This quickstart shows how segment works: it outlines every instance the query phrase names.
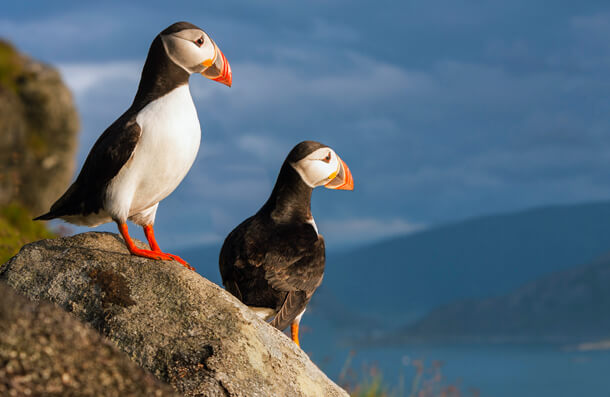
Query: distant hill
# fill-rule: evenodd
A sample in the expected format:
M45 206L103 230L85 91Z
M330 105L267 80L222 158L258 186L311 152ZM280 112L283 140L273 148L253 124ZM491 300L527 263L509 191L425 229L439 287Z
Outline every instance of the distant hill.
M329 252L325 277L322 287L332 296L336 303L360 315L374 315L389 327L404 324L441 305L468 298L480 298L498 296L541 276L591 261L595 258L610 250L610 201L576 205L543 207L515 213L485 216L433 228L409 235L378 243L346 253ZM325 304L314 296L312 304L323 311Z
M466 301L450 304L433 311L415 324L407 327L389 340L395 341L494 342L575 342L600 339L610 337L610 270L610 254L592 264L561 271L529 283L502 297Z
M433 228L345 252L337 252L328 247L325 278L319 290L314 296L304 320L313 327L322 328L322 321L328 326L342 329L341 335L345 335L345 330L381 330L395 329L420 318L434 308L460 300L499 296L539 277L591 261L610 250L610 201L566 206L553 206L500 215L483 216ZM198 272L213 282L221 283L217 265L220 245L183 249L176 253L195 264L206 264L204 268L197 268Z

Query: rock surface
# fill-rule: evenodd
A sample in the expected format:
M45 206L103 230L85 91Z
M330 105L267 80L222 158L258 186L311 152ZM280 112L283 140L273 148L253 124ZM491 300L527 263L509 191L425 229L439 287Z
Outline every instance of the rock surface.
M132 362L126 354L118 350L115 345L107 341L93 329L52 304L32 302L16 293L4 283L0 283L0 364L0 395L5 396L125 396L179 396L168 385L161 382Z
M221 288L175 262L149 260L130 256L119 237L108 233L87 233L53 240L44 240L27 245L0 269L0 278L32 300L51 300L93 326L113 341L137 363L188 396L348 396L345 392L326 377L289 338L254 315L250 310Z
M70 91L62 81L60 74L53 68L22 55L9 44L0 40L0 206L16 201L23 204L36 216L48 210L50 206L66 189L73 175L77 145L78 118Z

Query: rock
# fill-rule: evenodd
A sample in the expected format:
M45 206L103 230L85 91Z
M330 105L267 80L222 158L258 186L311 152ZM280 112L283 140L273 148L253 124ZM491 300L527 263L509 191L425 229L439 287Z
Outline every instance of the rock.
M52 304L32 302L16 293L4 283L0 283L0 376L0 395L7 396L45 395L50 396L177 396L170 386L161 382L132 362L129 357L87 325L80 322L69 314Z
M0 206L16 201L23 204L36 216L48 210L50 206L66 189L73 175L77 145L78 118L70 91L62 81L60 74L53 68L22 55L9 44L0 40Z
M52 301L90 324L113 341L137 363L188 396L347 396L346 392L330 381L287 336L264 322L234 297L206 279L174 262L156 261L130 256L119 236L107 233L86 233L71 237L40 241L24 246L20 252L0 269L0 278L31 299Z

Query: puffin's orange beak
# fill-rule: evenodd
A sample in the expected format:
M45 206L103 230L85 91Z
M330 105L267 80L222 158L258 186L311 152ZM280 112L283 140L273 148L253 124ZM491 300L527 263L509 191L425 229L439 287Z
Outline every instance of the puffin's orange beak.
M221 83L231 87L232 83L232 74L230 66L224 55L220 50L214 42L215 55L213 60L206 60L201 64L206 67L201 74L206 77L210 79Z
M353 190L354 186L354 183L352 175L348 167L342 159L337 156L339 164L338 166L338 170L335 177L331 181L324 185L326 187L331 189L346 190Z

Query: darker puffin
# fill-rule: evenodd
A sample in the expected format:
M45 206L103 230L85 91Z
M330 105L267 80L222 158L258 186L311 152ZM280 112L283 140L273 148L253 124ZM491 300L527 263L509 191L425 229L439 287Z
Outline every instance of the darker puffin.
M174 260L193 270L186 262L177 256L162 252L155 240L153 226L158 203L170 194L180 183L191 167L197 154L201 138L201 131L196 109L191 96L188 83L191 74L197 73L231 87L232 76L229 64L217 45L203 30L188 22L177 22L164 30L152 41L143 69L138 89L132 104L121 116L104 131L92 148L76 180L52 206L49 212L36 218L43 221L58 218L79 225L95 226L112 221L116 222L131 254L153 259ZM143 227L151 250L138 249L128 234L127 219Z
M348 167L331 148L318 142L304 141L295 146L288 155L282 166L274 188L269 198L255 215L245 220L226 237L220 253L219 265L223 283L228 291L266 320L272 319L270 324L282 331L290 325L292 340L299 346L298 328L301 317L314 292L322 281L325 264L325 245L323 237L319 234L310 209L312 191L317 185L333 189L353 190L353 178Z

